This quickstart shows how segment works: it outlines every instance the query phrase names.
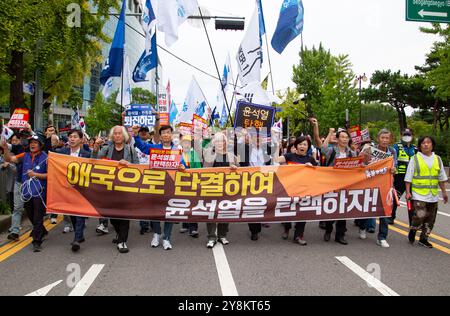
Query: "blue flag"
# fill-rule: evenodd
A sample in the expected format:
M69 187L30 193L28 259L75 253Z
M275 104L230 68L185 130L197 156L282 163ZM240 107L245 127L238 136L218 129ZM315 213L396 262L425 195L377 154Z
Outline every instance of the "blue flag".
M282 53L288 44L300 34L301 34L303 30L304 20L304 10L302 0L284 0L281 9L279 18L276 29L271 42L273 48L280 54Z
M152 36L151 47L151 51L147 54L146 50L145 50L137 63L133 72L133 82L139 82L146 81L146 77L148 72L153 69L157 67L157 58L158 60L157 52L156 33Z
M256 0L257 2L259 18L259 24L260 36L262 39L262 36L266 33L264 16L263 11L262 4L261 0Z
M210 124L208 125L213 126L214 126L214 122L216 119L220 119L220 116L218 112L217 111L217 107L214 107L214 108L211 115Z
M205 113L206 106L206 102L204 101L202 102L198 105L198 106L196 110L196 113L195 114L201 117L203 117Z
M125 17L126 1L124 0L123 3L118 23L110 50L108 58L103 69L101 73L100 80L101 84L105 85L106 81L111 77L120 77L122 72L124 57L125 31Z
M177 117L179 112L178 111L177 107L174 101L172 99L172 103L170 109L170 116L169 121L170 119L170 124L173 124Z
M222 110L222 114L220 116L219 126L223 128L227 124L228 120L228 115L227 108L225 104L223 104Z

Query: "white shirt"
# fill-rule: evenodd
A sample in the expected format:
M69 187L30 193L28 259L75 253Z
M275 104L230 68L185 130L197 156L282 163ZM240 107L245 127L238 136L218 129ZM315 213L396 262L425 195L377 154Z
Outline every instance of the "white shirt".
M79 157L80 149L79 147L78 150L74 152L74 150L73 152L71 148L71 151L70 156L77 157Z
M262 148L251 147L250 166L255 167L265 166L264 156Z
M429 203L435 203L439 202L439 196L433 196L431 192L426 196L420 195L412 191L413 200L416 200ZM407 171L405 175L405 182L413 183L412 182L415 170L415 159L411 159L408 165ZM419 152L418 154L422 157L430 170L433 165L435 157L434 153L430 156L426 156ZM439 182L445 182L449 180L447 176L441 159L438 157L441 168L439 176Z

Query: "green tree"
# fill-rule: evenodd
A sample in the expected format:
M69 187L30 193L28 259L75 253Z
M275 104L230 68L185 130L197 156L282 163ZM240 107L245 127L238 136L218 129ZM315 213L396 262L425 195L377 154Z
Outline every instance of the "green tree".
M315 117L319 120L320 124L321 133L326 134L329 127L346 127L346 122L345 112L348 108L350 116L350 122L355 122L359 114L359 109L360 103L357 89L355 87L354 82L355 76L352 70L352 66L347 55L334 56L320 45L319 48L305 49L300 52L300 64L293 67L293 80L297 86L297 93L305 95L305 107L309 117Z
M9 102L11 113L16 107L24 105L24 97L22 89L22 81L30 81L35 79L36 70L39 70L42 87L47 92L56 97L61 101L65 101L71 94L73 86L80 86L85 75L90 72L91 67L101 62L101 41L107 42L111 40L101 31L108 17L110 7L118 8L117 0L5 0L0 2L0 42L2 46L0 50L0 71L7 73L6 79L9 83ZM69 22L76 22L78 15L67 7L73 3L78 4L80 9L80 27ZM91 14L92 7L97 9L97 14ZM71 19L72 15L75 20Z
M362 125L366 124L369 122L377 122L381 121L386 122L397 121L397 114L395 110L391 107L380 103L370 103L366 104L362 107Z
M289 120L289 133L292 135L300 135L301 133L306 131L309 126L308 119L308 114L306 113L305 102L300 100L300 94L294 89L288 88L284 95L279 93L278 97L284 101L280 106L282 110L280 117Z
M116 103L116 98L119 91L115 91L106 101L103 97L101 92L98 92L93 103L88 110L85 120L88 133L91 135L96 135L100 132L108 131L111 128L116 125L122 125L122 119L121 114L123 111L122 106ZM156 96L149 91L141 88L134 88L132 91L132 98L133 104L150 104L154 105L156 102Z

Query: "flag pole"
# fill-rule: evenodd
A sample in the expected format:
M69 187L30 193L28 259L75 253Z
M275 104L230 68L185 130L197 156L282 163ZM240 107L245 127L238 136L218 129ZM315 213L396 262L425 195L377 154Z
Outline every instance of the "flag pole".
M155 86L156 92L156 108L157 114L159 111L159 74L158 70L159 62L159 57L157 53L157 58L155 72L155 82L156 88ZM154 34L156 42L157 42L157 37L156 32L157 34L157 29L155 29L155 34Z
M125 53L126 47L125 42L126 44L126 8L123 8L125 12L124 13L124 46L122 58L121 85L121 110L120 112L121 120L120 120L123 125L122 111L124 107L123 106L124 80ZM122 7L125 5L123 2Z
M269 48L268 41L267 31L265 30L266 47L268 60L269 65L270 77L271 79L272 93L275 94L274 83L273 79L273 75L271 63ZM264 20L264 19L262 7L262 0L260 1L261 11L262 12L260 12L263 17L263 22ZM265 29L265 24L264 27Z
M224 86L221 80L221 77L217 63L212 45L210 39L206 26L203 16L200 6L198 6L198 8L200 15L208 41L213 58L215 66L218 76L220 82L221 88L224 98L228 110L229 116L228 114L230 122L231 120L232 125L234 125L233 120L231 116L231 111L224 88Z

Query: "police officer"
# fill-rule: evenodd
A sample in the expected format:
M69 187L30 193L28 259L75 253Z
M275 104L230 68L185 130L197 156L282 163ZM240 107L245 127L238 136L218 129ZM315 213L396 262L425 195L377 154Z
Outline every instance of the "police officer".
M401 141L393 146L397 154L397 167L396 174L394 178L394 186L397 192L399 200L406 190L405 181L405 176L407 169L409 163L412 158L417 152L417 148L412 144L413 140L413 134L412 129L406 128L401 135ZM397 205L395 202L393 205L392 216L389 224L393 225L396 217ZM412 213L408 212L409 222L411 224Z

